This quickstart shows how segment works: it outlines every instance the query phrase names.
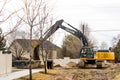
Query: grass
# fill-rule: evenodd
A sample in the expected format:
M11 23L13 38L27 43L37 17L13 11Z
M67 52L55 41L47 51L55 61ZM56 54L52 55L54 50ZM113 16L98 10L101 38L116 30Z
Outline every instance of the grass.
M32 80L46 80L46 79L55 75L59 74L59 71L57 70L48 70L46 75L44 72L44 71L32 74ZM15 80L29 80L29 76L22 76L24 77L21 77L18 79Z

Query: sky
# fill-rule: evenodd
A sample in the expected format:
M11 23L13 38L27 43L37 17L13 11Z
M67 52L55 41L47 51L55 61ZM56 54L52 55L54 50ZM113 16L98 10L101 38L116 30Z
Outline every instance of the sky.
M88 26L91 30L90 35L91 33L91 38L97 40L98 46L100 46L102 42L106 42L108 46L108 47L112 46L112 41L113 37L116 37L120 32L120 1L118 0L55 0L56 5L55 10L55 15L58 20L60 19L64 19L64 20L72 25L77 28L79 28L79 25L84 23L88 24Z
M55 20L56 21L62 19L63 19L67 22L74 26L75 28L79 29L79 26L82 24L86 23L91 30L90 32L91 36L91 40L92 39L96 40L98 44L97 44L99 47L102 42L106 42L108 46L112 46L112 41L113 37L116 37L120 32L120 1L118 0L51 0L51 2L53 9L53 16ZM60 29L54 34L55 36L54 42L58 45L60 46L62 43L63 38L66 34L66 32ZM20 0L11 0L13 1L12 3L14 4L10 5L5 6L9 9L13 9L19 7L18 2Z

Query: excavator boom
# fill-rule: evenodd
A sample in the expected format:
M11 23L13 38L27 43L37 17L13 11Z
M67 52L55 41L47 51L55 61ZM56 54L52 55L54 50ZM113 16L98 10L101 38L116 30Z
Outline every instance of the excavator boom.
M50 27L44 34L43 38L42 38L42 41L44 41L49 38L56 31L60 28L74 35L75 36L78 37L82 41L83 44L83 46L88 46L88 43L86 37L82 33L80 30L77 29L71 25L65 22L69 26L70 26L71 28L68 28L61 24L64 22L64 20L59 20L59 21L57 21L53 26ZM72 29L71 29L72 28Z

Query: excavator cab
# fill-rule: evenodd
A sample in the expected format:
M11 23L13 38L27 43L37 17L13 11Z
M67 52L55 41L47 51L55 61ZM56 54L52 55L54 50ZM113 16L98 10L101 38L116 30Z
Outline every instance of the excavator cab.
M87 47L83 47L82 49L81 47L80 54L80 58L94 58L94 53L93 48Z

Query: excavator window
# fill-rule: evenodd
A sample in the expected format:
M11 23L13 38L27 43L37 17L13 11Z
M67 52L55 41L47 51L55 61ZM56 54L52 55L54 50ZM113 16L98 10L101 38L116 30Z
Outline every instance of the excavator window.
M80 51L80 57L83 58L93 58L94 56L93 50L90 48L82 48Z

